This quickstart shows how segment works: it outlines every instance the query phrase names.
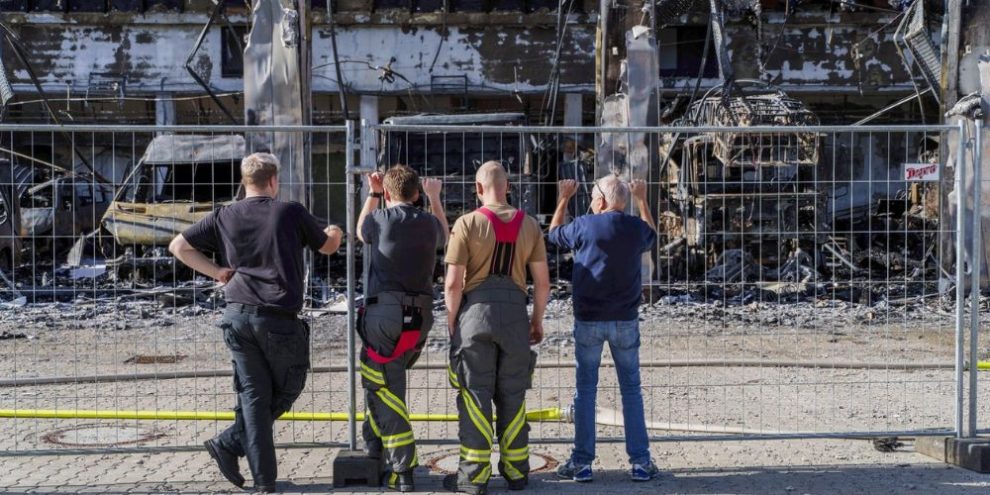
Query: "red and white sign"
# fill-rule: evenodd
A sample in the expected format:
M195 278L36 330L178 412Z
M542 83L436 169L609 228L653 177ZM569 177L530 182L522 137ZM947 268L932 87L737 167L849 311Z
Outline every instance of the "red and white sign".
M940 177L940 168L939 164L913 163L904 163L904 180L909 181L937 181Z

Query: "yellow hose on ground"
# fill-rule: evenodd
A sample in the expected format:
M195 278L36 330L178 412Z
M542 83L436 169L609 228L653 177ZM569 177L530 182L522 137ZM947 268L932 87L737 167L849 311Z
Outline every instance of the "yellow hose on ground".
M170 411L88 410L0 409L0 418L43 419L87 419L110 420L168 420L183 421L206 420L234 420L234 411ZM281 416L279 420L300 421L342 422L348 420L348 414L343 412L288 412ZM533 422L552 422L561 420L561 412L559 407L527 411L527 420ZM457 414L412 413L409 419L414 422L454 422L458 420ZM364 413L357 413L355 420L364 421Z

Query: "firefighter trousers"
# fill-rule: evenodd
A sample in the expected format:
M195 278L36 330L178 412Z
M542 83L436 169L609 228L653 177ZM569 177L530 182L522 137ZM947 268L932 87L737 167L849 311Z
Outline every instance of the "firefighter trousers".
M366 418L361 430L370 457L383 458L392 473L405 472L418 465L413 433L406 404L406 370L414 364L433 323L431 295L409 295L399 292L383 292L370 299L362 314L359 329L365 345L360 354L359 372L366 397ZM411 326L418 327L419 335L416 348L393 357L404 328L409 331ZM378 361L369 355L369 347L378 355ZM391 360L382 364L381 357Z
M460 458L458 484L486 485L492 473L490 458L493 442L497 439L500 453L499 472L506 479L515 481L527 478L529 470L528 434L530 429L526 418L525 395L531 384L535 355L529 348L529 319L527 313L527 297L509 277L493 276L464 296L451 346L449 377L452 386L458 390L457 404L459 417ZM493 431L493 401L497 420Z

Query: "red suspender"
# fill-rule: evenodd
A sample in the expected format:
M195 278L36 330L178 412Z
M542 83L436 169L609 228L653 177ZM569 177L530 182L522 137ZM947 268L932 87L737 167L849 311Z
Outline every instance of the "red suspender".
M495 231L496 245L490 268L490 273L496 275L511 276L515 245L526 215L519 209L508 223L503 221L494 212L484 206L476 210L487 218Z

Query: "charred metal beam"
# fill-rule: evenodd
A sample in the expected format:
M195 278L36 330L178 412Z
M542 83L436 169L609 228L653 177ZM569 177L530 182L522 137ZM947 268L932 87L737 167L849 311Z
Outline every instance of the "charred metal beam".
M336 27L335 0L328 0L327 5L327 13L330 30L330 38L332 47L334 64L340 102L343 115L345 121L350 120L349 115L349 110L347 102L347 94L346 85L343 79L336 35Z
M214 0L215 7L200 34L184 65L184 67L190 75L206 92L210 98L220 109L231 122L234 125L240 124L227 107L223 103L209 85L196 71L192 66L193 60L203 43L207 34L217 18L221 16L224 8L224 4L222 0ZM235 31L234 38L238 37ZM237 44L240 46L239 39Z

